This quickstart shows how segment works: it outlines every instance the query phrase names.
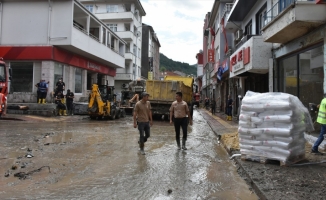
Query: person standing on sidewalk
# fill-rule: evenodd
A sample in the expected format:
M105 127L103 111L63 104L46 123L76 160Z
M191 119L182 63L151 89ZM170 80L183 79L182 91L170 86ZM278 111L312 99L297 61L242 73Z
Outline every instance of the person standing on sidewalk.
M318 113L317 122L321 124L321 129L320 134L318 138L314 144L311 150L311 153L319 154L323 154L317 150L319 146L322 142L324 140L324 136L326 132L326 94L324 94L324 97L320 104L317 106L319 109Z
M44 81L46 80L42 80L39 84L39 88L38 86L40 94L38 103L40 104L42 104L40 103L45 104L48 88L48 86L46 82Z
M231 95L228 95L227 108L227 116L228 114L227 119L228 121L232 121L232 109L234 102L232 98L231 99Z
M61 92L62 95L63 93L63 92L65 89L65 84L62 80L62 78L60 78L58 82L56 84L56 93Z
M68 110L67 114L69 115L73 115L73 107L74 93L69 90L71 89L68 89L67 92L66 96L66 100L67 112Z
M143 92L142 95L142 99L136 103L135 107L134 108L133 118L134 124L134 128L138 128L136 127L138 126L139 133L140 135L138 143L140 148L140 153L145 156L144 148L144 144L150 136L150 128L153 124L152 118L151 105L149 101L148 102L149 97L149 93Z
M187 103L186 102L182 100L182 92L177 92L176 95L176 101L173 102L169 110L170 112L170 124L172 124L172 118L173 118L176 136L176 139L178 150L180 150L180 126L182 129L183 133L182 144L182 148L183 150L187 150L185 143L186 143L187 138L187 134L188 118L189 120L190 125L192 125L192 120Z
M212 99L211 104L211 111L212 115L215 115L216 109L216 101L213 97Z

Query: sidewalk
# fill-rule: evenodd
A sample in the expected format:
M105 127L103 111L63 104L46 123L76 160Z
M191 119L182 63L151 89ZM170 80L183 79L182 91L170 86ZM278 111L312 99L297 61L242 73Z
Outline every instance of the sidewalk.
M325 191L324 186L326 183L326 167L325 169L326 156L315 155L310 153L311 145L306 144L306 150L305 159L296 165L284 166L280 166L279 162L270 160L267 162L263 163L251 161L243 160L239 157L232 159L238 167L238 172L241 177L246 180L248 185L252 187L255 192L260 199L314 199L314 197L319 197L323 196ZM226 135L230 134L237 133L238 125L238 121L226 121L225 115L218 113L213 115L205 109L197 109L201 114L218 137L224 134ZM222 139L221 142L231 157L234 154L240 154L239 150L229 148ZM309 134L315 141L316 137Z

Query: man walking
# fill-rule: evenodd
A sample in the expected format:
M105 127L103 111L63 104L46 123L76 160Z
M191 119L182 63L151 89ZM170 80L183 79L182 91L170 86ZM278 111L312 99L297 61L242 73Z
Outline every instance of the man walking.
M312 148L311 153L319 154L323 154L322 153L318 151L318 148L320 144L321 144L324 139L324 135L326 132L326 94L324 94L324 97L320 104L319 106L318 104L319 110L317 120L317 122L321 124L321 129L320 134L318 138L314 144Z
M134 108L133 118L134 124L134 128L138 127L139 133L140 135L138 143L140 148L140 153L145 156L144 148L144 144L150 136L150 128L153 124L152 118L151 105L149 101L148 102L149 97L149 93L144 92L143 94L142 92L142 99L136 103L135 107Z
M172 124L172 119L174 116L174 124L176 135L176 139L178 150L180 150L180 127L182 127L183 134L182 143L182 148L183 150L187 150L186 145L187 135L188 117L189 119L190 125L192 125L192 120L187 103L186 102L182 100L182 92L177 92L176 95L176 101L173 102L170 108L170 124Z

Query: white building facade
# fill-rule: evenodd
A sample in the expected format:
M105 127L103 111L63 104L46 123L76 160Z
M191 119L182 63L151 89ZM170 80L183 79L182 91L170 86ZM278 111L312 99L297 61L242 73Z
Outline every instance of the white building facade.
M139 0L109 0L111 1L97 0L93 1L87 0L80 0L85 6L87 8L121 38L126 41L125 56L125 64L124 68L118 69L116 73L114 85L117 93L120 93L130 82L134 80L141 79L141 57L142 35L142 17L146 15L145 11L142 6Z
M3 57L7 63L12 69L12 79L10 83L10 93L8 96L8 102L36 102L36 94L37 88L34 86L41 80L49 81L49 89L47 98L48 102L52 96L48 95L54 91L55 85L59 78L62 78L66 85L66 90L69 89L75 93L75 100L77 101L82 97L88 97L88 93L93 83L100 84L114 84L114 78L117 69L125 69L125 54L126 42L119 37L105 24L89 11L78 1L73 0L61 1L51 0L49 1L4 1L1 3L0 28L0 57Z

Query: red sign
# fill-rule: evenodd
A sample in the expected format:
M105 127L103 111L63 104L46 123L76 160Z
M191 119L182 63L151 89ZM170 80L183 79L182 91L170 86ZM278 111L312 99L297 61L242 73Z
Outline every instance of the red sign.
M107 66L79 55L56 47L50 46L39 46L17 47L8 46L4 47L0 47L0 56L7 60L51 60L59 62L73 66L78 67L97 72L107 75L112 76L116 76L116 69L112 67Z
M249 63L250 63L250 47L248 47L243 49L242 49L232 56L230 60L231 68L230 72L231 71L232 71L234 65L238 64L236 63L240 63L244 65L245 65Z
M213 63L215 62L215 53L214 49L208 49L208 62Z
M243 61L244 65L248 64L250 61L250 47L246 47L248 48L244 49L244 60Z

